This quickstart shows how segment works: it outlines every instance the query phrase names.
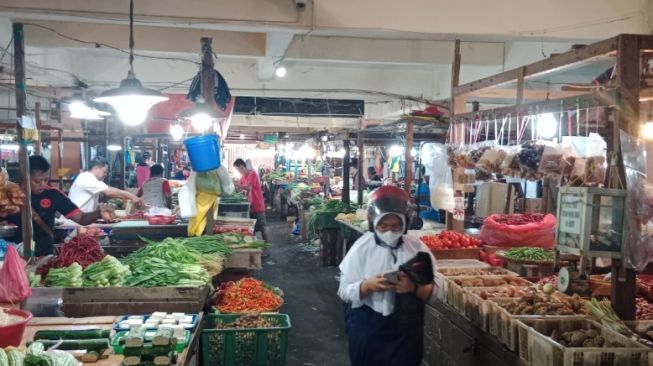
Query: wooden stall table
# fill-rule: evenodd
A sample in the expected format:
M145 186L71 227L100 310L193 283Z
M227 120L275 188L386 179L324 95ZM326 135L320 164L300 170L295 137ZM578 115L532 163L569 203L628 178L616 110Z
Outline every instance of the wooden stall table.
M340 262L344 257L355 241L362 236L366 232L359 227L360 226L355 225L348 221L336 219L335 221L340 225L340 230L338 240L338 249L339 247L338 256Z
M109 236L109 245L102 247L107 253L117 257L122 257L129 254L145 245L145 243L139 238L143 237L155 241L160 241L168 237L188 237L188 223L180 223L168 225L150 225L147 220L132 220L130 221L123 221L114 225Z
M40 330L68 330L93 329L112 329L113 323L119 317L113 316L99 316L97 317L71 318L59 317L35 317L27 325L21 346L25 346L27 342L33 340L34 334ZM203 313L199 313L198 318L198 326L192 334L191 339L189 344L183 352L179 353L176 365L190 366L197 365L197 358L199 346L199 341L203 320ZM124 357L113 353L113 350L108 350L104 352L105 358L93 363L84 363L84 365L91 366L115 366L120 365ZM113 330L111 336L113 337L114 334Z

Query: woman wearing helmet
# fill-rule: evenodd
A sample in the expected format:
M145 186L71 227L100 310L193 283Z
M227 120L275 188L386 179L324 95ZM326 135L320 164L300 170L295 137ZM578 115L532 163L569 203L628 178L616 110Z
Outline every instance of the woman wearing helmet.
M423 348L423 328L424 304L435 300L441 288L435 277L435 261L427 247L418 240L406 235L410 211L408 193L396 187L384 186L370 193L368 212L369 231L356 241L340 265L341 275L338 294L346 303L345 316L349 346L350 361L353 366L419 366L422 360Z

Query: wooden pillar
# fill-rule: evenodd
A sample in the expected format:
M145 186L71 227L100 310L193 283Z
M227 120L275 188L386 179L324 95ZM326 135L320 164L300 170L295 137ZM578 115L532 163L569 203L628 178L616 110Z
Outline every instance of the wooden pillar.
M32 236L33 238L30 178L29 180L29 163L27 145L24 136L22 125L17 122L17 136L20 147L18 151L19 159L19 166L21 177L21 188L25 194L25 198L21 212L22 230L22 237L24 249L23 254L26 257L33 257ZM25 115L26 105L26 88L25 67L24 32L22 23L13 23L14 55L14 74L16 86L16 115L19 120Z
M362 126L362 120L359 127L359 131L357 135L357 144L359 153L358 160L358 168L357 166L359 176L357 190L357 204L360 208L363 204L363 192L365 188L364 183L364 177L366 172L364 170L364 161L365 157L364 148Z
M406 130L406 135L405 158L405 175L404 179L405 183L404 190L410 195L411 191L411 187L413 180L414 176L413 171L413 157L411 153L414 143L414 121L407 121Z
M58 134L57 144L58 148L58 163L59 185L59 189L64 190L64 175L60 173L62 168L64 167L63 162L63 150L64 146L63 137L63 128L60 128L57 130ZM61 127L61 111L58 114L58 123Z
M619 131L622 130L634 136L639 136L639 107L640 73L641 68L640 61L639 37L632 35L620 35L617 41L617 58L616 62L617 72L618 107L615 122L612 129L612 146L607 147L612 151L619 151L619 169L621 176L625 178L625 171L623 163L623 158L620 152L620 144ZM625 269L623 261L613 261L612 292L612 303L615 310L622 320L635 320L636 279L635 272L631 269ZM639 223L629 225L627 232L634 234L639 230ZM627 238L623 244L627 245Z
M466 112L466 95L455 95L454 90L459 84L461 62L460 47L460 40L456 40L455 44L454 57L452 65L451 98L450 123L454 123L454 118L455 114ZM446 217L446 228L453 231L464 232L464 221L454 220L452 212L447 212ZM458 191L462 192L464 187L457 183L459 175L464 173L464 169L452 169L453 186L454 192ZM459 124L452 127L456 130L456 136L459 141L454 141L452 142L457 143L464 140L465 129L463 124Z
M216 104L214 98L215 85L214 72L214 64L212 46L212 38L206 37L202 37L200 40L201 45L202 59L201 69L200 73L201 95L208 106L215 110L216 108ZM226 136L220 136L221 140L226 138Z
M349 204L350 202L350 185L349 180L350 176L349 172L350 164L350 141L347 137L347 139L343 140L343 146L345 153L343 158L342 171L343 186L342 193L342 202Z
M121 136L120 141L120 146L122 147L121 152L122 152L120 162L120 169L122 173L120 176L120 185L123 190L127 188L126 185L126 173L125 158L128 153L125 138L124 136Z

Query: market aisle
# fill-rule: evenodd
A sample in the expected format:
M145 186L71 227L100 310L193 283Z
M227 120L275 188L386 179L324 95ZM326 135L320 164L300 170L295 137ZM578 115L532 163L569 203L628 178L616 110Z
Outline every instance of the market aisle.
M269 255L263 259L263 269L255 276L284 290L285 304L282 311L290 316L292 324L289 340L287 360L286 365L344 366L348 364L346 340L342 310L342 303L337 294L338 283L335 278L338 274L337 268L324 268L319 266L319 259L314 251L307 251L302 241L291 234L287 224L272 217L268 218L268 228L272 247L266 251Z

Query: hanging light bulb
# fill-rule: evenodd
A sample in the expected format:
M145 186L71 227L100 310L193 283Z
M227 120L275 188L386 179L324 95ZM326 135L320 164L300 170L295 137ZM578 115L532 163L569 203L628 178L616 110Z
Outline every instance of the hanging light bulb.
M557 132L558 121L557 121L552 113L545 113L539 115L537 119L537 131L540 136L545 139L553 138Z
M170 129L170 133L174 141L180 141L184 134L184 127L178 124L174 124L176 125L171 125Z
M122 147L120 145L114 144L110 144L112 145L108 145L107 148L108 151L116 152L122 150Z
M193 128L201 132L206 132L209 128L213 126L213 121L218 118L222 117L222 115L216 111L207 104L202 97L199 97L194 107L183 111L179 114L179 118L190 119Z
M283 66L278 66L275 71L275 75L279 78L284 78L287 73L287 69Z
M133 9L134 5L133 0L130 0L129 24L130 30L130 49L129 64L130 68L127 75L127 78L122 80L118 88L111 89L103 93L93 101L110 105L115 109L119 119L125 124L129 126L136 126L142 124L145 120L150 109L153 105L170 99L157 90L144 88L139 80L135 76L133 68L134 53L133 20Z
M648 121L641 126L641 137L646 140L653 140L653 121Z

